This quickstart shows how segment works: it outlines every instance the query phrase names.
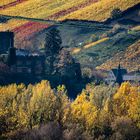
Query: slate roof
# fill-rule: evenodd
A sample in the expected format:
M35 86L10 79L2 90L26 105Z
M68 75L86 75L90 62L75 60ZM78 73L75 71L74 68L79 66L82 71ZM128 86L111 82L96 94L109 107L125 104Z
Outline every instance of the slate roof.
M140 71L132 71L132 72L125 74L127 75L131 75L129 76L134 75L140 75Z

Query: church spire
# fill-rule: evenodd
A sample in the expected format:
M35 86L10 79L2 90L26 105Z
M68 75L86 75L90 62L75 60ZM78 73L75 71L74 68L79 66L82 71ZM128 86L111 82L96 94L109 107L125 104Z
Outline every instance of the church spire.
M117 82L120 86L123 81L123 77L122 74L121 67L120 63L119 63L117 71L116 82L116 84Z

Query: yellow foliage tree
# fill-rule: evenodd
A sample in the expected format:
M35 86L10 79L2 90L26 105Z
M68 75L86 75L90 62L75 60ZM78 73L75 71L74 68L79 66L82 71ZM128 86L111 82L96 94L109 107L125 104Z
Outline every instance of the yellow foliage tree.
M92 99L92 94L88 93L84 90L75 100L71 105L71 113L73 121L82 125L80 126L87 129L85 130L92 130L92 128L94 128L95 121L97 116L97 109L95 105L93 103L91 99Z
M138 88L137 86L133 86L128 82L124 82L119 89L118 92L114 95L113 100L113 110L114 115L119 116L129 116L131 114L132 116L133 108L135 108L138 104L138 100L137 102L139 94L138 92Z
M136 123L139 128L140 128L140 87L138 86L136 87L132 87L131 89L131 93L129 98L130 106L128 112L130 118L132 118L132 120Z

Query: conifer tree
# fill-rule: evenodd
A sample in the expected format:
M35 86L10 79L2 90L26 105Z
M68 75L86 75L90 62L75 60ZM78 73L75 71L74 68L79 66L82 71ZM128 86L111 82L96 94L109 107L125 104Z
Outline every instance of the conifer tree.
M61 37L59 31L56 27L52 27L54 28L49 29L47 33L46 32L45 47L46 57L48 58L49 66L49 74L52 74L54 71L54 63L58 55L60 50L61 50L61 46L62 42Z

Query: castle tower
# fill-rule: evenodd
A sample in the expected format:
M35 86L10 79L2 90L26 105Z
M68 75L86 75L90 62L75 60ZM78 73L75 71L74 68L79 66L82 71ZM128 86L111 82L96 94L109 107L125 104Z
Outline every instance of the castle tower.
M12 32L7 31L5 32L0 32L0 54L7 53L9 49L9 48L13 48L14 46L14 33Z

